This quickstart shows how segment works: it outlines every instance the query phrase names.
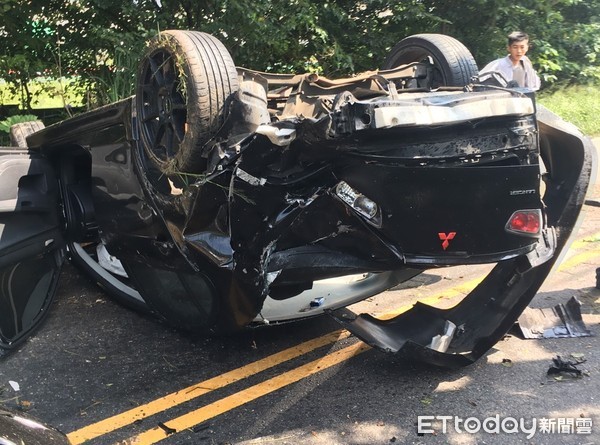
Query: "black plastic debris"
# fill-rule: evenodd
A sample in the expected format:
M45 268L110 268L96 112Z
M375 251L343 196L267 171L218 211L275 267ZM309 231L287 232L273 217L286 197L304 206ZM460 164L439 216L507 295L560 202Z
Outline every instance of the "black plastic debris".
M575 297L571 297L565 305L561 303L551 308L526 308L517 321L517 328L525 339L551 338L585 337L593 335L583 322L580 308L581 304Z
M170 427L165 424L166 423L159 422L157 425L168 435L174 434L178 431L177 430Z
M560 356L556 356L556 357L552 359L553 363L550 367L547 372L547 377L559 378L561 377L578 378L582 376L582 371L577 368L577 363L571 361L567 361L563 360Z

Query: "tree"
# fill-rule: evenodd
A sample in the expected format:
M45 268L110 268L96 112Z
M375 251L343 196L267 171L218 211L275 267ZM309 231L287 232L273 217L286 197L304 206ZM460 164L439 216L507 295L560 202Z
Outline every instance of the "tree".
M565 83L575 83L596 82L600 81L600 0L526 0L518 3L493 0L478 0L471 2L448 2L442 14L450 22L445 30L467 44L481 65L502 55L506 46L506 37L511 31L522 30L530 35L532 44L529 55L540 74L546 87L559 86ZM424 0L432 6L440 7L443 2Z
M0 33L3 42L0 48L0 76L22 94L25 108L31 108L34 97L28 87L32 79L40 75L55 78L69 76L88 92L87 97L91 106L107 103L132 93L138 63L146 41L161 30L177 28L201 30L213 34L224 42L238 65L265 71L312 71L331 76L344 75L380 67L393 44L408 35L425 32L436 32L455 36L470 48L480 66L503 54L508 33L519 28L529 33L533 44L530 55L547 86L563 83L600 80L600 0L525 0L518 4L504 0L408 0L402 1L358 0L209 0L201 2L192 0L0 0Z

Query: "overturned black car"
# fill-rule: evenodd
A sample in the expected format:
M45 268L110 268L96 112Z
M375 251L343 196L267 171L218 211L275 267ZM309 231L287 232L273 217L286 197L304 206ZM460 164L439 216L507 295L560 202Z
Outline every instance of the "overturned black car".
M135 96L45 128L20 123L13 131L14 147L0 150L1 215L0 260L0 351L13 349L42 320L53 297L62 264L67 256L119 302L154 314L179 328L210 334L236 331L249 326L287 321L327 313L373 347L443 366L462 366L476 360L504 335L538 290L576 224L592 171L591 144L575 128L536 105L532 91L499 85L494 76L479 80L476 62L461 43L446 35L422 34L406 38L396 45L380 70L334 81L314 74L291 75L263 73L236 67L224 46L212 36L194 31L165 31L152 41L140 64ZM381 292L434 267L497 262L487 277L458 305L446 311L417 303L410 311L386 321L352 313L344 307Z

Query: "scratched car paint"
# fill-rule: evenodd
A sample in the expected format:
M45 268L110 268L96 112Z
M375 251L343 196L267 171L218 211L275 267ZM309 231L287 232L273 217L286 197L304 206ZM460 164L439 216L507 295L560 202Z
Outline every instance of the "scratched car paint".
M501 83L496 77L478 79L476 63L464 45L446 35L424 34L403 39L391 52L382 69L335 81L312 74L270 74L236 67L226 49L216 38L200 32L166 31L152 41L141 59L135 96L32 132L21 126L14 129L16 147L2 149L0 158L2 191L1 238L0 351L9 352L22 342L43 319L54 295L63 261L67 257L121 303L152 314L181 329L210 335L294 320L327 313L372 347L449 368L474 362L504 335L541 286L575 227L592 171L591 143L572 126L536 104L533 92ZM346 306L384 291L433 267L496 263L489 275L456 306L446 311L418 303L410 310L388 321L349 311Z

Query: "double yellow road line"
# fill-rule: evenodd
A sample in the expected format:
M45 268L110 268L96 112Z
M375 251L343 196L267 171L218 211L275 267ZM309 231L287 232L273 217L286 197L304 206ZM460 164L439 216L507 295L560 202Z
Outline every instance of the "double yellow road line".
M317 349L343 339L351 335L346 331L339 330L300 344L241 367L185 388L145 404L116 415L68 434L69 440L75 445L81 444L85 442L129 425L137 421L161 412L209 393L279 365L285 362L307 354ZM170 421L167 426L179 431L185 428L173 428ZM204 419L184 427L188 428L205 420ZM228 410L223 410L214 415L220 414ZM239 403L229 408L230 409L240 405ZM154 442L138 442L141 443L156 443Z
M305 355L325 346L331 345L350 336L347 331L337 330L282 351L154 400L145 404L84 427L67 435L73 445L82 444L128 426L136 422L230 385L291 360ZM366 344L359 342L326 354L322 357L271 378L170 420L128 439L126 443L141 445L155 444L172 434L188 429L208 420L345 361L370 349ZM563 262L557 270L567 270L584 263L600 259L600 233L572 243L571 250L580 251ZM477 285L484 277L481 277L419 301L429 304L467 293ZM384 318L394 316L411 308L410 304L383 316Z

